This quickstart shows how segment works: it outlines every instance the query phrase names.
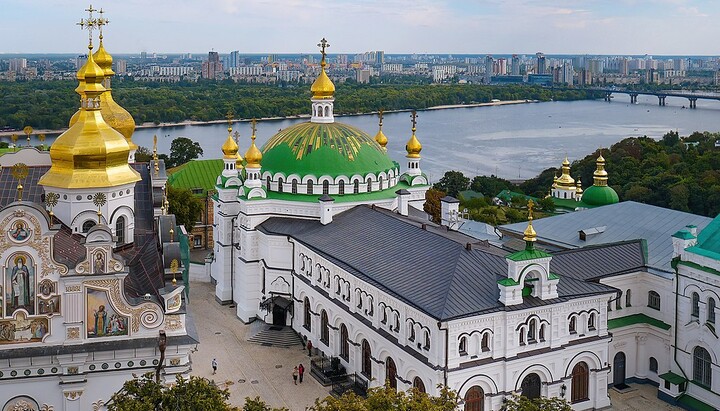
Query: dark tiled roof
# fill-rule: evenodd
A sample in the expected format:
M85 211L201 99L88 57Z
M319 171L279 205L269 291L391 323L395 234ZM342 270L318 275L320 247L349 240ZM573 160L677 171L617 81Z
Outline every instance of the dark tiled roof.
M445 236L441 230L428 231L400 216L366 206L357 206L334 217L334 222L324 226L316 221L277 217L267 219L258 228L268 234L287 235L309 247L352 274L439 320L445 320L498 310L515 310L567 300L575 297L613 292L610 287L565 275L566 267L574 267L571 259L582 259L582 252L571 256L560 256L560 262L567 261L556 268L553 259L551 270L562 277L558 286L559 298L548 302L528 297L523 304L506 308L498 301L499 293L497 281L506 277L507 267L504 251L487 245L468 249L463 241L472 242L471 238L452 232ZM623 269L635 262L636 258L626 264L619 264L614 268ZM598 253L591 258L603 258Z
M59 231L54 235L53 253L53 257L56 261L69 267L74 267L86 258L87 252L85 246L81 244L82 236L78 234L73 234L70 228L64 225L62 225Z
M601 278L644 269L646 265L645 247L643 239L599 246L593 246L555 253L550 267L556 272L582 280L597 280Z

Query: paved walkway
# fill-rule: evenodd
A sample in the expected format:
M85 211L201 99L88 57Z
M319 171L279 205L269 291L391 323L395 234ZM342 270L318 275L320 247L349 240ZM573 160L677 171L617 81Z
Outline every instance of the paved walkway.
M214 287L207 283L192 282L191 287L190 309L201 341L196 352L192 354L193 369L192 374L212 379L223 388L227 387L231 394L230 401L233 405L242 406L245 398L259 396L272 407L286 407L293 411L303 411L314 402L316 398L323 398L329 394L329 389L322 386L309 375L310 364L306 351L298 344L297 348L281 348L264 346L247 342L250 333L254 326L243 324L235 315L235 309L228 306L221 306L214 300ZM633 391L620 393L610 388L610 396L613 405L611 409L618 411L667 411L681 410L657 399L657 389L651 385L632 384ZM303 384L293 385L292 372L294 366L301 363L307 368ZM217 375L212 375L211 362L213 358L217 359L219 365Z
M214 300L214 287L207 283L192 282L191 288L190 310L201 341L196 352L192 354L193 369L192 374L214 380L219 386L228 388L231 394L230 401L232 405L243 406L245 397L259 396L272 407L286 407L293 411L302 411L314 403L316 398L323 398L329 394L329 389L322 386L309 375L310 365L306 350L298 344L297 348L280 348L257 345L247 342L248 333L252 327L244 324L235 316L235 309L228 306L221 306ZM301 363L307 368L303 384L294 385L292 378L293 367ZM211 360L217 358L218 370L216 375L212 375Z

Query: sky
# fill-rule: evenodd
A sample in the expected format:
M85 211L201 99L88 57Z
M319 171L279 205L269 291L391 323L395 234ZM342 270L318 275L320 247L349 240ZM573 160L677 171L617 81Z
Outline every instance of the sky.
M214 50L224 54L237 49L242 53L302 53L317 52L316 44L323 37L328 38L330 53L356 53L380 49L387 53L498 54L543 52L548 54L671 55L720 55L717 39L720 35L720 0L714 0L322 0L100 0L91 2L94 8L103 8L110 23L105 30L105 46L112 54L135 53L204 53ZM0 53L84 53L88 37L75 23L87 16L88 0L0 0Z

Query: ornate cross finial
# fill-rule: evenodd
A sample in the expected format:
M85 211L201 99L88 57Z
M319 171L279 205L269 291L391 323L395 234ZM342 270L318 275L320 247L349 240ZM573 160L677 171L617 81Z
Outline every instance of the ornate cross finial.
M326 58L326 54L325 49L329 47L330 45L324 37L317 46L321 48L321 52L322 56L321 61L321 67L325 68L326 63L325 58Z
M93 204L98 207L97 216L98 214L98 224L100 224L102 220L101 219L102 214L101 207L106 204L106 202L107 198L105 194L98 192L100 193L96 193L93 197Z
M100 16L97 20L97 23L99 31L99 39L102 40L103 38L103 26L108 24L110 22L107 18L103 18L103 16L104 12L102 8L97 12L101 15Z
M234 116L233 112L230 110L227 111L226 117L228 124L228 132L229 134L232 133L232 124Z
M529 200L527 205L528 209L528 220L531 221L533 220L533 216L532 215L534 204L532 200Z
M23 190L22 181L27 176L29 171L28 166L24 163L18 163L13 165L11 173L14 178L18 181L17 189L18 197L18 201L22 201L22 194Z
M26 134L27 138L27 146L30 146L30 135L32 134L33 130L34 129L30 126L26 126L23 128L23 132Z
M172 284L176 286L177 281L175 276L179 268L179 263L177 259L173 259L170 264L170 270L173 275Z
M48 208L49 208L50 224L52 227L53 222L52 222L54 214L53 211L54 206L56 206L58 202L59 196L57 193L51 192L47 192L45 198L45 203Z
M88 30L89 40L89 48L92 48L92 32L95 28L99 27L98 19L93 18L93 12L98 11L90 5L88 9L84 10L88 12L88 18L84 19L81 19L79 23L77 23L81 28Z
M233 137L236 144L239 144L239 139L240 135L238 131L236 131L233 133Z
M383 120L384 111L385 110L381 109L378 111L379 119L379 127L382 128Z
M412 131L415 132L416 130L417 117L418 117L416 110L411 111Z
M256 136L256 119L254 118L253 117L251 121L252 137L253 142Z

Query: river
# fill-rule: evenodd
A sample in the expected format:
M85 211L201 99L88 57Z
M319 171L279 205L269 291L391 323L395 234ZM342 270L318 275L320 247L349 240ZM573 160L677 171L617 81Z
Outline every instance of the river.
M423 145L421 167L433 181L437 181L446 170L459 170L470 176L481 174L493 174L510 179L525 179L533 177L546 168L559 165L566 154L571 162L601 147L607 147L627 137L646 135L657 139L670 130L677 130L682 136L697 131L720 132L720 101L697 100L697 109L682 109L682 105L689 106L686 99L668 97L664 107L658 106L656 97L640 96L636 105L629 104L629 96L617 94L612 102L594 101L551 102L424 111L419 112L416 136ZM157 134L159 152L168 152L173 138L183 136L199 141L204 151L204 158L221 158L220 148L227 136L226 124L211 124L137 129L132 140L141 146L152 147L152 136ZM404 146L410 135L410 113L386 113L383 130L389 140L388 154L405 168ZM264 120L258 123L257 142L260 147L278 130L309 119ZM377 116L362 115L358 116L337 116L335 120L358 127L373 137L377 131ZM241 133L241 154L249 145L250 125L246 122L238 122L232 126Z

